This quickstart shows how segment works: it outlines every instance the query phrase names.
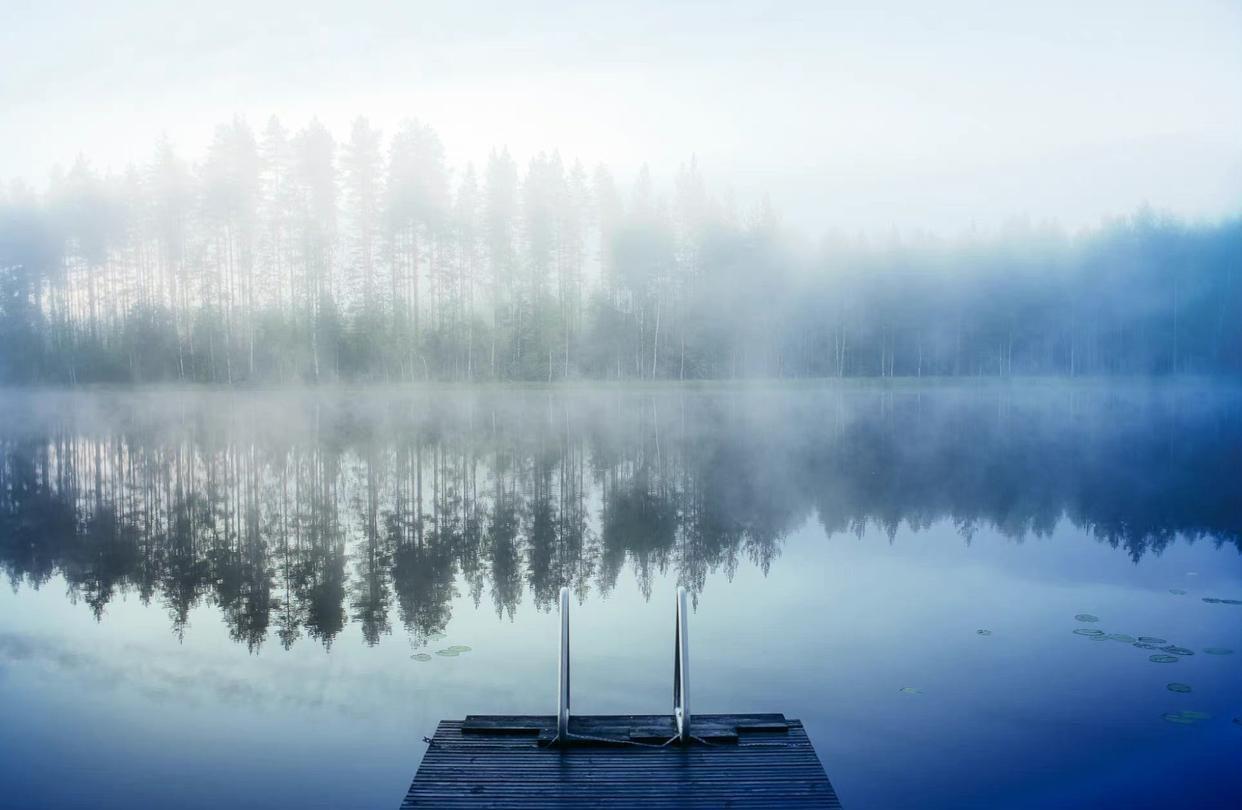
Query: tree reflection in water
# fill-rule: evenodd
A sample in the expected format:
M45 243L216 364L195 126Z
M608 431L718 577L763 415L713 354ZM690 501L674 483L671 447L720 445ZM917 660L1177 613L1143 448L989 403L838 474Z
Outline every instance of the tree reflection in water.
M648 597L654 576L670 571L696 594L714 573L730 576L743 564L770 570L787 535L814 517L828 534L880 528L892 538L903 524L915 530L950 520L967 541L982 526L1015 540L1048 534L1063 520L1139 560L1178 539L1242 545L1242 398L1234 388L1181 384L1131 388L1032 383L1012 386L842 386L604 391L227 393L217 392L6 394L0 438L0 563L13 585L41 586L58 574L98 618L120 593L167 609L175 632L183 633L192 607L215 604L235 639L255 651L272 635L287 649L303 635L329 646L350 621L370 645L391 632L395 620L421 641L445 629L458 587L510 618L524 598L549 611L562 585L583 597L612 590L629 565Z

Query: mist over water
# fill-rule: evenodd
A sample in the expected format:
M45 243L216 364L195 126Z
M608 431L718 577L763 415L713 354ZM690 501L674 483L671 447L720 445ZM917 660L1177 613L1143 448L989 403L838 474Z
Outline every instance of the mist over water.
M1017 385L859 386L840 384L763 388L469 392L349 391L226 394L180 392L6 395L3 478L5 567L13 583L35 586L58 574L99 619L127 592L168 609L177 635L199 603L219 606L235 637L257 651L273 634L286 648L305 635L328 646L347 623L358 623L369 644L402 628L420 638L443 631L456 578L463 577L475 602L510 616L526 601L546 611L565 585L584 599L613 592L631 567L645 595L655 575L668 573L694 594L745 565L770 573L789 534L811 521L829 537L951 525L966 543L981 529L1021 542L1051 535L1063 522L1139 562L1179 541L1242 549L1238 482L1229 474L1242 456L1242 399L1236 386L1201 383L1161 386L1046 383Z
M418 737L442 717L492 711L546 713L555 671L555 593L564 585L575 593L575 705L594 712L665 711L672 590L686 585L695 599L696 698L705 711L777 709L804 719L844 798L855 806L961 806L961 787L928 752L948 743L963 752L978 803L1019 807L1051 796L1070 805L1095 791L1132 798L1242 795L1235 770L1238 655L1208 655L1206 648L1242 649L1242 493L1234 473L1242 460L1242 392L1221 383L838 384L489 390L327 389L312 393L173 390L6 393L0 443L0 565L12 585L0 625L0 653L13 711L6 740L86 714L111 724L117 750L142 751L152 775L139 794L89 767L69 786L11 759L3 770L11 796L126 807L137 794L161 804L263 806L292 797L311 806L393 802L410 778ZM171 734L200 751L217 749L224 723L245 728L249 741L211 756L236 779L222 786L157 776L185 766L148 748ZM1124 745L1132 758L1173 759L1195 785L1140 778L1116 785L1109 753ZM1142 635L1195 654L1163 666L1130 643ZM275 742L306 723L321 730L287 750ZM39 735L64 762L80 761L65 740ZM892 782L878 763L900 760L910 781ZM330 767L362 757L369 764L352 777ZM1121 640L1099 641L1070 632L1084 626ZM1188 696L1165 689L1166 680L1191 685ZM1064 724L1094 730L1063 740Z

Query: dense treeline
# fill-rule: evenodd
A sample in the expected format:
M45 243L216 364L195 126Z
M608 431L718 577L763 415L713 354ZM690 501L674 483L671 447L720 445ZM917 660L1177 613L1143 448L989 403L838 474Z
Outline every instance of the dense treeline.
M520 168L506 150L493 151L483 168L450 169L435 131L415 122L403 126L387 141L361 118L341 144L316 120L292 135L275 118L258 134L240 119L219 127L203 160L191 166L167 143L159 144L149 165L102 177L82 158L39 193L16 184L0 195L0 382L118 381L517 380L1145 373L1236 373L1242 369L1242 221L1190 226L1145 212L1080 235L1024 226L978 239L827 239L816 249L795 249L767 204L745 216L712 195L693 160L662 194L644 168L631 185L545 152Z
M814 519L828 536L850 533L876 540L950 523L965 540L990 533L1013 539L1047 536L1065 524L1138 560L1180 541L1242 546L1242 413L1238 388L1129 389L1069 385L854 387L819 390L549 396L508 392L501 397L344 395L320 400L273 393L95 397L22 393L6 398L0 434L0 569L12 585L40 586L62 576L69 593L101 617L118 595L131 594L165 609L179 633L196 605L214 604L222 611L235 639L256 648L272 635L287 647L303 636L329 643L352 622L370 644L401 625L419 640L443 631L461 590L511 616L524 600L550 610L562 585L584 597L616 588L624 573L649 597L657 574L669 573L694 593L744 565L775 566L786 537Z

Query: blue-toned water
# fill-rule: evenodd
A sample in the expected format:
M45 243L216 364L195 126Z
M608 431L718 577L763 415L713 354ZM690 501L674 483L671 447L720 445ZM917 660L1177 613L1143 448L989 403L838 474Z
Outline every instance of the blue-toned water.
M12 587L0 591L0 807L396 807L438 720L473 713L552 713L555 696L558 588L574 590L574 710L581 713L666 712L671 706L673 593L680 583L693 591L694 709L705 712L779 711L803 720L846 807L1242 807L1242 454L1242 391L1208 383L1027 382L995 385L834 384L631 389L331 390L313 392L117 391L0 394L0 567Z

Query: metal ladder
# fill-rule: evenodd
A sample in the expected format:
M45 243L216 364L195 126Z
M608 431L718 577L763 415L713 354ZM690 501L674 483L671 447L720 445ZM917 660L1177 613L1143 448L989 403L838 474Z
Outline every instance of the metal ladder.
M678 587L676 594L675 617L673 711L678 741L684 745L691 741L691 719L689 693L688 628L687 594L684 588ZM560 591L561 638L559 662L557 727L557 739L570 740L569 722L571 714L570 707L570 626L569 619L570 593L568 588L562 587Z

